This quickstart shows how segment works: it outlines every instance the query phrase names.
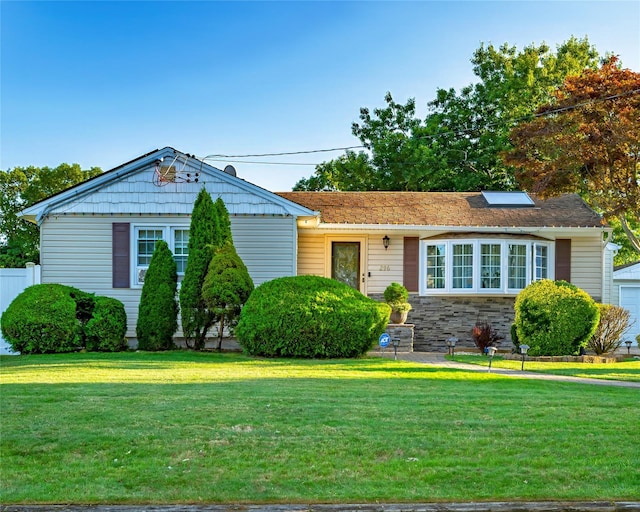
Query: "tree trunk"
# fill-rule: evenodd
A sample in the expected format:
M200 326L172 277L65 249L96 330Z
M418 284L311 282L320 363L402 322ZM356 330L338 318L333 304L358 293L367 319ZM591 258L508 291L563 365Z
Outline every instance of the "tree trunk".
M640 253L640 239L636 237L628 223L624 215L620 215L619 218L622 228L630 242L634 250Z

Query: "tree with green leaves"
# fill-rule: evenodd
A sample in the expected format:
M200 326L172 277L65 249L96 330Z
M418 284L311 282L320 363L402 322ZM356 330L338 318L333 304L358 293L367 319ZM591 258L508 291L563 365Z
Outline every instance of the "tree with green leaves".
M139 350L169 350L174 348L173 336L177 330L178 305L176 300L177 284L177 266L167 242L163 240L158 240L147 271L145 275L138 311L136 330Z
M215 315L208 309L202 297L202 289L209 266L215 250L221 244L221 233L219 215L219 208L215 206L210 194L202 187L194 204L190 225L187 263L180 291L180 307L182 328L187 347L202 351L205 345L206 335L216 319Z
M509 131L515 122L534 112L537 107L550 99L553 92L567 76L581 73L584 69L598 67L598 53L587 39L572 38L553 51L546 44L526 46L522 51L507 44L498 47L482 44L475 52L471 61L477 82L461 89L438 89L434 100L428 104L428 113L424 121L416 117L416 101L410 98L404 105L394 101L390 92L385 97L386 105L382 108L360 110L360 121L352 125L352 132L360 141L366 151L348 153L335 160L318 165L314 175L297 183L294 190L397 190L430 191L508 190L515 187L514 170L500 159L500 153L510 148Z
M7 171L0 171L0 267L23 267L28 262L39 263L39 227L18 217L21 210L37 202L97 175L103 173L99 167L93 167L88 170L82 170L79 164L68 164L64 163L54 168L44 167L16 167Z
M640 232L634 231L640 221L640 73L619 67L617 58L611 56L600 69L586 70L581 76L569 76L554 94L554 101L539 107L534 118L517 126L510 134L515 149L505 153L505 161L517 168L516 178L523 189L548 197L574 192L580 193L588 203L608 220L616 220L626 235L630 244L640 258Z
M210 263L202 291L203 298L209 310L216 315L218 322L218 330L219 338L217 350L221 350L224 329L236 325L242 308L249 297L254 288L254 284L244 263L236 251L233 243L229 241L221 248L217 250Z

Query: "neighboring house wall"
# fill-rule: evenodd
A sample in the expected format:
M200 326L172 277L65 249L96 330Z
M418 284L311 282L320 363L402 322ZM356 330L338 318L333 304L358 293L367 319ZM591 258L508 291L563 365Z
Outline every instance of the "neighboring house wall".
M40 273L41 267L28 262L26 268L12 269L0 268L0 317L15 298L26 288L41 282L41 277ZM9 345L0 335L0 355L15 354Z
M128 288L114 288L112 280L112 223L129 223L133 226L138 225L170 224L188 229L190 218L186 216L164 216L160 218L155 216L89 215L63 215L48 219L41 227L42 282L66 284L90 292L115 298L123 302L128 320L127 337L135 337L139 301L142 287L135 284L134 275ZM295 219L291 217L259 216L231 216L231 223L234 245L246 265L256 286L275 277L296 275L295 253L296 235ZM134 254L134 239L131 240L131 261L133 266ZM175 336L182 337L181 329Z
M623 336L624 340L631 340L635 346L637 344L635 337L640 334L640 262L631 265L627 265L614 271L613 274L613 280L612 303L623 307L629 311L631 315L631 321L635 322Z

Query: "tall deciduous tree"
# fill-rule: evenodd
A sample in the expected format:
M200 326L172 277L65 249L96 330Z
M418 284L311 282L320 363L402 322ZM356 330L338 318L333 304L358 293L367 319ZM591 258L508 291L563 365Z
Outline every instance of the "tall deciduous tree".
M144 280L138 311L138 318L136 328L136 333L138 340L138 348L142 350L168 350L174 348L173 336L178 328L177 318L178 314L178 306L176 298L177 286L177 268L176 263L166 241L158 240Z
M521 51L507 44L497 47L482 44L475 52L471 61L478 81L457 92L453 89L438 89L434 100L428 104L429 111L424 121L416 117L416 100L410 99L404 104L395 102L390 92L385 96L386 107L373 109L361 108L359 122L352 125L352 131L368 152L350 153L318 166L313 176L296 183L295 190L373 190L458 191L486 189L512 189L515 185L513 170L500 159L500 152L510 148L509 131L515 121L534 112L537 107L550 99L553 92L567 76L598 66L598 54L586 39L571 38L553 51L545 44L527 46Z
M208 309L202 297L202 287L215 249L220 246L222 239L218 214L219 208L215 206L209 193L203 188L195 201L190 224L187 262L184 276L180 290L180 306L182 329L188 347L200 350L204 349L206 334L216 320L216 316Z
M64 163L54 168L44 167L16 167L7 171L0 171L0 267L20 267L29 261L39 263L39 230L37 226L19 218L18 215L21 210L41 200L97 175L103 172L99 167L93 167L88 170L82 170L79 164L68 164Z
M517 167L516 179L523 188L546 197L572 192L580 192L589 204L609 219L617 219L635 250L640 253L640 233L632 228L640 222L640 73L618 67L617 58L612 57L597 70L587 70L582 75L569 77L555 93L555 101L538 109L536 118L513 129L511 136L515 148L505 154L506 162Z

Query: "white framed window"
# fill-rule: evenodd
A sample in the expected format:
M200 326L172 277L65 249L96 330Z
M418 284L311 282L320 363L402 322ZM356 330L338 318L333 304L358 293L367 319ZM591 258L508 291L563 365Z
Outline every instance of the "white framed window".
M178 275L178 281L181 281L184 276L188 254L189 226L155 225L135 225L132 231L133 241L131 246L134 253L132 259L135 264L132 282L135 286L142 286L152 256L155 249L155 245L158 240L165 240L173 254L176 263Z
M534 280L548 278L553 279L553 242L547 242L528 240L490 239L454 239L433 241L425 240L421 241L420 260L420 294L425 295L442 293L493 294L516 294Z

